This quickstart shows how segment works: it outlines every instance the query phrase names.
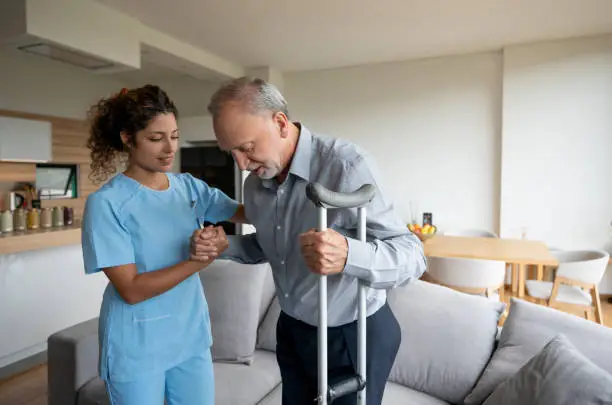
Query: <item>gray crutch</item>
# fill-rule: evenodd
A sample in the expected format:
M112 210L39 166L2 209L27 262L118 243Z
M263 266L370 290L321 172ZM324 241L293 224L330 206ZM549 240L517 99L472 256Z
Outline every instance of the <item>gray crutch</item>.
M317 400L319 405L326 405L338 398L348 394L357 393L357 405L365 405L366 391L366 287L363 282L359 280L358 295L358 349L357 374L346 378L332 385L328 385L327 346L327 275L321 275L319 279L319 314L318 337L318 393ZM317 183L309 183L306 189L307 196L318 208L318 231L325 231L327 227L327 209L342 208L358 208L358 239L366 242L366 212L365 205L374 198L376 191L373 185L367 184L352 193L340 193L329 190Z

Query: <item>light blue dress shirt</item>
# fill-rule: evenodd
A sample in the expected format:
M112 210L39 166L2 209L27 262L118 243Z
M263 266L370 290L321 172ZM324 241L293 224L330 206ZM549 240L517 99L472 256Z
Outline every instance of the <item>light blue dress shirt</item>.
M229 219L236 211L238 204L222 192L187 174L168 174L170 187L163 191L153 190L122 174L118 174L87 199L82 226L82 243L86 274L96 273L108 267L135 263L139 273L150 272L178 264L190 257L190 236L198 226L197 218L215 223ZM126 303L110 282L104 293L99 322L100 356L99 370L101 378L122 382L140 378L148 373L159 373L209 349L212 341L208 308L200 278L197 273L163 294L133 305Z
M403 285L411 279L420 277L427 267L422 243L395 214L391 200L382 185L382 178L367 153L349 142L312 133L305 126L298 124L301 129L299 139L287 178L281 185L275 180L262 180L252 173L248 176L244 188L244 202L247 218L256 228L256 233L243 236L230 236L230 246L222 256L243 263L269 262L273 271L277 294L282 310L290 316L312 325L318 324L318 276L307 269L299 244L299 235L311 229L316 229L318 223L316 207L307 199L305 189L308 182L317 182L334 191L351 192L368 182L377 187L376 197L367 206L367 242L357 240L357 209L340 209L328 210L328 227L346 236L348 241L348 257L343 273L328 277L328 326L337 326L357 320L357 303L358 279L364 280L370 287L367 293L367 311L369 315L377 311L386 302L386 289Z

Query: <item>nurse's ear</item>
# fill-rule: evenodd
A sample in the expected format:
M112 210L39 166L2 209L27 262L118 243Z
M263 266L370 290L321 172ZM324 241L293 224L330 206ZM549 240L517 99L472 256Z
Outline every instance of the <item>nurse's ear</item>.
M122 150L129 150L135 146L135 141L134 136L130 136L129 134L124 131L123 130L120 134Z

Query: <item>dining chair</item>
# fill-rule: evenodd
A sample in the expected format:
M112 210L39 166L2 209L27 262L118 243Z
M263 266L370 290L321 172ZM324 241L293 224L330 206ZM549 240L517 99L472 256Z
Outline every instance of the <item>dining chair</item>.
M527 280L525 286L527 295L534 298L537 302L545 304L552 308L572 310L577 309L584 311L585 318L593 320L603 325L603 316L598 287L607 267L610 255L606 252L597 250L573 250L571 251L556 251L552 253L559 262L553 282L547 281Z
M505 275L506 267L505 262L492 260L437 257L429 257L427 271L428 276L434 283L442 285L455 290L470 294L484 295L490 299L503 301Z

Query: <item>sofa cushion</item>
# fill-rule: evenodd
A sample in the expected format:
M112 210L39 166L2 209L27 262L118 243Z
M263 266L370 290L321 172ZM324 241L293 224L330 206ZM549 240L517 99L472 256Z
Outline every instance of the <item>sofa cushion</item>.
M551 340L545 347L514 375L500 384L483 405L508 405L521 404L544 405L595 405L612 403L612 375L601 369L579 352L567 339L564 335L560 334Z
M281 312L281 310L278 298L275 297L272 302L259 328L258 332L256 348L259 349L272 351L276 351L276 330L277 322Z
M215 403L227 405L252 405L257 403L281 383L280 372L277 365L275 354L264 351L256 351L251 365L240 364L214 363L215 393ZM94 378L81 388L78 398L78 405L109 405L104 383L100 378Z
M461 403L473 387L487 364L494 349L499 319L505 308L505 304L490 300L484 297L466 294L438 285L415 279L405 286L389 291L388 297L389 303L401 326L402 340L389 380L452 403Z
M260 309L264 284L269 271L269 264L248 265L232 262L228 260L217 260L201 271L200 275L205 293L210 315L213 340L212 353L214 361L222 361L232 363L251 363L255 348Z
M388 382L385 389L382 405L448 405L447 403L431 396L391 382ZM273 390L264 400L256 405L282 405L282 384Z
M269 265L262 289L262 292L259 313L258 324L260 325L267 313L272 303L272 301L275 297L275 286L271 268Z
M477 385L465 400L465 405L472 405L481 404L494 390L502 382L513 375L544 347L550 340L558 334L564 334L569 341L583 354L597 365L612 374L612 330L588 320L555 309L518 299L512 297L509 313L502 330L498 346Z
M105 387L104 381L98 378L95 378L91 380L80 389L78 395L78 405L109 405L110 403L108 399Z
M261 400L280 384L281 380L280 371L278 367L275 354L270 352L257 350L254 354L252 365L219 363L214 363L215 387L215 404L232 405L252 405L257 403Z
M392 382L388 382L385 389L382 405L447 405L448 403L432 396Z

